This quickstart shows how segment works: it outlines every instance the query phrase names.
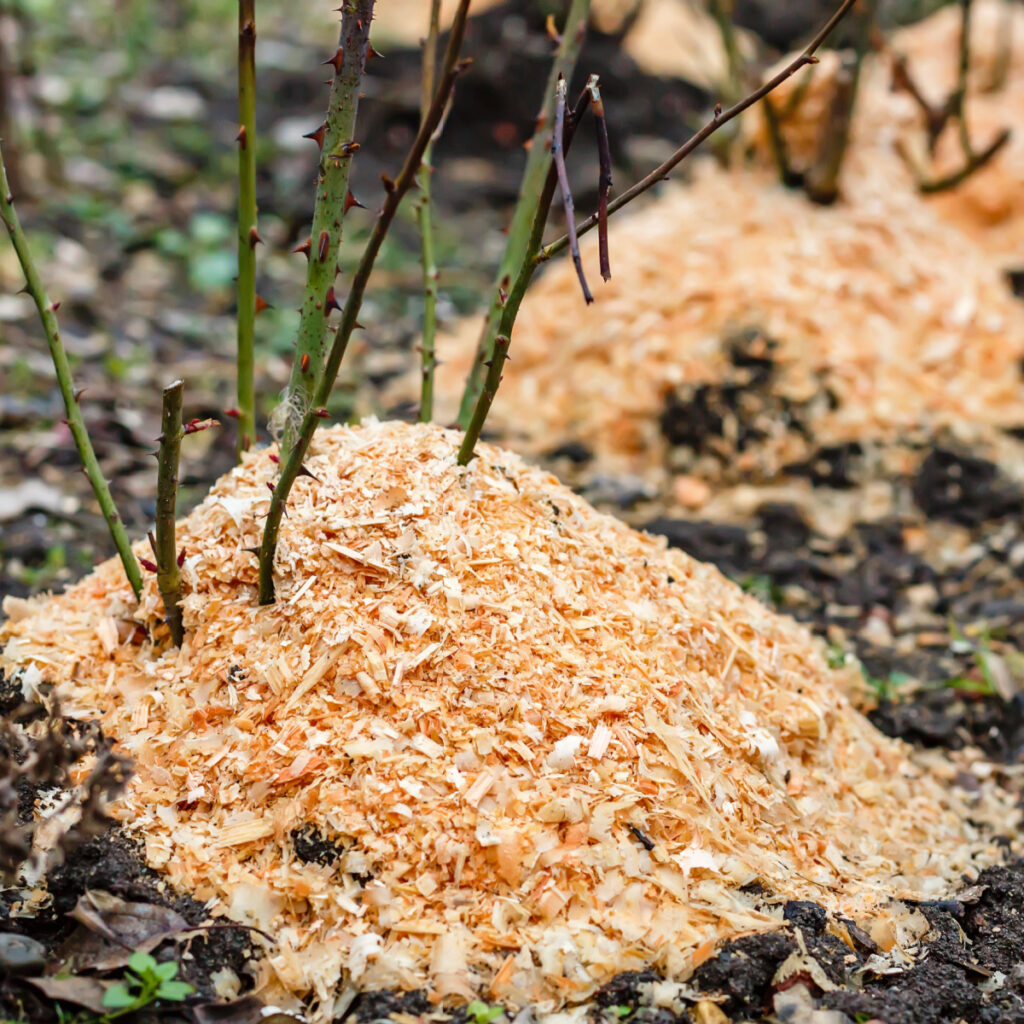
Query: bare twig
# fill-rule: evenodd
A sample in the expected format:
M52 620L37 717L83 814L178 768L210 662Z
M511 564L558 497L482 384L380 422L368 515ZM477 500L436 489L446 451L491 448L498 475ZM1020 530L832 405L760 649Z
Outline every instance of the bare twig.
M566 167L563 141L565 126L566 104L566 80L560 75L556 88L556 102L554 127L551 145L551 153L555 168L562 197L570 243L570 250L585 301L588 305L593 302L593 296L589 289L584 272L575 230L574 205Z
M918 176L918 186L924 194L933 194L955 188L974 173L984 167L1005 145L1011 137L1011 129L1003 129L989 145L980 151L971 150L961 166L948 174L936 177Z
M966 111L971 54L970 45L972 0L960 0L961 12L961 27L959 43L957 84L943 105L937 108L929 105L922 97L903 59L897 58L894 70L894 83L908 91L925 113L927 130L929 135L929 152L933 152L939 136L952 118L957 122L958 138L963 158L961 166L947 173L935 176L922 169L911 155L907 146L899 144L896 149L916 179L919 188L923 193L932 194L954 188L988 163L1008 142L1011 134L1009 129L1004 129L982 150L976 151L971 140Z
M9 234L26 279L26 291L32 296L42 323L66 411L67 421L86 475L93 490L136 599L140 598L143 584L141 569L131 548L127 533L100 467L85 426L66 353L60 335L56 315L57 305L50 302L36 268L13 203L2 154L0 152L0 215Z
M291 487L304 470L303 464L319 420L326 415L326 405L352 333L356 328L364 294L378 254L403 197L415 181L425 151L445 112L451 91L458 76L471 62L459 60L470 0L461 0L451 27L437 88L398 178L393 181L385 180L386 198L352 279L351 285L333 341L310 407L304 416L294 442L282 448L281 474L274 488L264 530L259 556L259 600L261 604L273 603L275 596L273 566L281 520Z
M505 250L493 284L491 302L481 330L474 359L461 398L457 422L462 429L467 428L482 388L504 306L504 300L521 265L531 231L538 198L545 186L551 164L549 146L556 99L556 86L559 74L570 82L586 32L591 0L572 0L562 31L530 143L516 207L509 228Z
M591 109L594 116L599 165L598 229L599 243L599 264L603 280L608 281L611 277L607 224L607 214L608 198L612 182L612 170L610 149L606 118L597 75L591 75L586 86L591 98Z
M345 0L341 7L342 21L338 51L326 62L335 71L325 123L308 135L321 147L304 298L301 308L296 351L288 387L288 416L284 426L283 443L286 447L293 443L297 434L297 424L309 409L313 394L322 375L325 334L330 313L334 307L332 291L337 273L337 254L343 231L343 219L350 204L349 180L352 158L359 148L354 136L362 76L368 51L370 26L375 0Z
M666 160L638 182L609 203L608 214L612 214L669 176L673 170L717 130L762 99L803 67L817 62L815 54L827 37L858 0L843 0L842 4L809 44L806 49L777 74L746 97L726 110L716 109L712 119ZM566 249L569 243L568 236L562 236L541 249L536 258L537 263L545 262ZM596 213L577 225L577 235L581 236L597 226L598 218Z
M570 245L568 234L545 247L540 245L555 186L553 167L535 204L530 235L518 273L508 292L502 290L499 321L496 327L492 358L485 362L486 376L474 401L458 456L459 465L467 465L474 458L475 448L501 380L501 370L507 358L514 323L527 288L538 266ZM654 171L607 206L609 215L666 177L680 162L720 127L762 98L802 67L816 61L814 54L834 27L857 0L844 0L841 6L801 55L767 83L725 112L717 106L712 121ZM580 235L598 225L602 219L599 211L585 220L578 230ZM589 94L585 89L581 101L585 104ZM570 139L566 138L563 143L566 149Z
M416 209L421 239L421 258L423 270L424 314L421 347L421 396L419 417L421 422L430 422L433 416L434 385L436 361L435 341L436 337L436 311L438 291L438 270L436 264L431 213L432 139L425 150L418 175L419 197ZM424 42L422 69L421 104L421 124L428 114L434 93L440 13L440 0L431 0L431 5L428 34Z
M948 121L952 112L950 102L937 105L928 100L911 72L905 54L895 54L893 58L892 71L892 83L895 90L906 92L916 103L924 115L928 139L929 151L933 152L937 141Z
M258 238L256 193L255 58L256 33L255 22L255 0L239 0L238 70L239 154L237 318L237 404L238 414L236 448L238 458L255 441L255 407L254 362L256 301L256 262L255 251Z
M165 616L173 644L180 647L184 636L181 602L180 574L176 546L176 508L181 442L184 433L181 418L183 398L183 381L177 380L163 390L162 432L159 441L154 553L156 557L158 587L165 609Z

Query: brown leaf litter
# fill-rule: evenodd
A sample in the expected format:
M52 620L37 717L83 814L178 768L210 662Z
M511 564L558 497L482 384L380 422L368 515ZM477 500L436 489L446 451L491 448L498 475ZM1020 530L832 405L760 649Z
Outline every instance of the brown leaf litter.
M139 622L160 634L160 604L152 577L137 610L118 563L108 562L62 596L6 604L2 668L58 683L65 712L98 719L138 768L115 813L144 843L148 862L213 910L272 932L278 941L260 967L259 992L288 1006L312 990L319 1020L329 1019L339 988L429 986L436 999L474 995L549 1009L584 999L615 972L654 964L680 979L724 937L775 927L782 916L756 907L740 888L757 881L781 898L813 899L857 918L901 895L941 896L971 869L1000 859L995 833L1015 830L1019 814L985 762L920 756L874 730L843 691L852 678L828 669L820 644L802 627L771 612L713 569L596 511L549 475L487 444L467 470L456 466L458 435L435 427L372 422L318 432L307 477L296 483L280 538L277 604L258 607L254 555L275 469L268 450L251 452L180 525L188 639L180 651L153 644ZM308 825L335 839L345 852L333 866L300 861L292 835ZM957 771L974 770L977 793L953 787Z

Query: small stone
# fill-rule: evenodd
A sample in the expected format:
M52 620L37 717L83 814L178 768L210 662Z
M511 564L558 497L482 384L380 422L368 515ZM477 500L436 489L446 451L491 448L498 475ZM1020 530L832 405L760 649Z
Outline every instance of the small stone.
M712 493L710 487L705 481L691 475L679 475L674 478L672 487L675 500L683 507L691 509L698 509L704 506L710 499Z
M696 1024L727 1024L729 1019L722 1009L715 1003L709 1000L701 1000L696 1004L693 1015Z
M30 938L16 934L0 933L0 970L11 974L22 975L41 971L46 965L46 951L42 944Z

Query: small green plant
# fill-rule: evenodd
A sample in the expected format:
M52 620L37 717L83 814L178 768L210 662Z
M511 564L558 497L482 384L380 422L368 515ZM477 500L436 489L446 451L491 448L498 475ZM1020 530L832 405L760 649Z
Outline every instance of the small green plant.
M629 1016L634 1012L634 1008L627 1005L617 1005L610 1008L613 1014L619 1019L623 1019Z
M764 603L777 605L781 603L783 596L782 588L777 585L768 574L750 574L740 581L741 588L747 593L751 594Z
M839 669L845 667L848 663L850 657L849 653L841 645L834 643L830 643L826 649L826 658L829 668L834 669Z
M476 1000L468 1004L466 1009L467 1019L472 1024L491 1024L505 1013L504 1008L497 1005L492 1005L480 1000Z
M913 677L901 671L892 671L881 677L872 676L862 665L862 673L867 684L881 701L893 699L897 692L913 682Z
M104 1024L119 1017L139 1010L159 1001L182 1002L196 990L190 984L176 979L180 965L172 961L158 962L148 953L136 952L130 958L124 981L109 988L104 995L102 1004L110 1010L101 1019Z

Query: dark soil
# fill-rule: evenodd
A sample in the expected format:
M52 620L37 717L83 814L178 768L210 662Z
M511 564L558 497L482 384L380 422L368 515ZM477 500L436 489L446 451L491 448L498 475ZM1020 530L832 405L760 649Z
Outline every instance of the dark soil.
M643 488L617 487L615 501L638 506L646 527L732 576L760 596L858 656L880 699L872 718L882 730L921 745L957 748L972 743L1007 764L1024 763L1024 708L1012 655L1024 648L1024 542L1020 493L987 453L961 450L946 437L907 439L913 471L885 478L895 494L891 516L858 520L838 537L816 532L799 506L766 499L752 516L706 521L648 512ZM806 902L785 905L785 930L736 940L699 967L692 982L734 1020L759 1019L784 987L804 984L817 1005L889 1024L1024 1022L1024 861L988 870L956 900L921 908L933 927L913 967L891 975L869 970L872 943L850 924L852 948L831 932L824 910ZM104 236L95 295L64 304L61 317L80 364L75 371L91 388L86 415L123 515L135 532L147 528L153 516L151 443L157 418L152 398L167 366L191 367L189 416L217 416L229 403L230 360L211 352L210 334L223 333L231 301L195 295L172 279L158 300L141 306L126 283L133 256L159 250L152 212L112 242ZM471 22L466 51L478 59L463 84L436 156L435 199L465 238L500 227L513 198L551 52L542 6L533 0L512 0ZM778 391L773 340L748 330L725 341L729 369L720 382L673 392L660 416L663 433L673 447L672 469L712 465L723 480L748 475L733 468L736 454L754 451L781 426L805 440L809 456L755 482L806 481L819 496L854 495L879 472L872 443L816 447L811 426L816 409L836 402L824 378L810 400L794 401ZM0 930L40 941L55 968L58 948L81 926L67 916L84 893L102 890L129 901L173 909L194 927L207 923L204 907L145 867L137 847L117 830L89 841L46 879L53 901L35 917L20 917L10 895L0 896ZM618 188L644 172L638 152L681 142L708 97L690 85L642 75L613 36L594 34L579 61L580 77L598 70L609 118ZM20 595L75 578L110 550L103 524L85 499L85 509L69 513L34 504L0 524L0 593ZM49 377L26 386L0 371L0 455L10 482L44 475L52 488L85 494ZM393 175L418 120L419 53L395 51L376 64L359 123L364 152L356 166L355 190L372 205L383 169ZM173 1020L213 1021L211 974L228 966L251 988L250 961L262 955L265 941L245 928L227 925L157 947L157 959L175 958L198 993ZM184 171L160 157L166 125L139 116L133 126L134 144L154 157L130 173L151 183L171 219L197 207L231 216L230 201L207 195L218 151L191 153ZM309 214L313 152L285 162L285 173L260 172L260 207L283 219L287 241L301 237ZM739 0L737 18L782 49L805 37L832 3ZM270 126L323 107L320 74L269 70L264 80ZM594 1000L608 1020L676 1021L674 1012L643 1005L654 971L620 974ZM125 373L112 393L108 363L137 357L119 325L105 346L88 344L107 308L141 309L147 343L146 372ZM365 992L341 1018L361 1023L424 1015L432 1010L424 993ZM404 361L416 325L401 306L376 329L368 377L379 386L403 363L385 359L390 344ZM151 84L191 85L224 125L235 119L231 81L198 81L190 69L172 62L154 66ZM44 1024L57 1021L56 1008L22 980L0 971L0 1018ZM232 465L232 437L226 430L201 452L185 452L185 503ZM345 840L301 827L291 836L298 857L328 866L345 852ZM578 205L593 203L596 179L591 135L582 132L571 166ZM777 981L777 969L801 943L837 990L822 992L808 974ZM92 248L96 230L60 211L42 211L37 220ZM552 439L552 459L586 469L593 455L584 443ZM167 326L165 300L172 293L180 310L217 329ZM20 688L0 675L0 713L10 714L21 701ZM25 347L36 326L5 323L5 345ZM261 371L260 391L273 396L282 379L270 358ZM465 268L472 291L489 279L490 267ZM415 272L396 291L418 296ZM904 694L904 675L922 685ZM37 795L21 794L25 814ZM959 555L941 554L952 538ZM1023 290L1024 272L1010 279Z

